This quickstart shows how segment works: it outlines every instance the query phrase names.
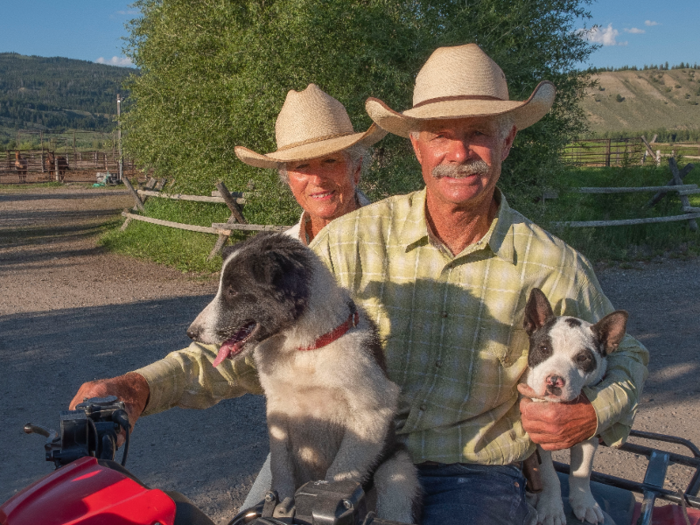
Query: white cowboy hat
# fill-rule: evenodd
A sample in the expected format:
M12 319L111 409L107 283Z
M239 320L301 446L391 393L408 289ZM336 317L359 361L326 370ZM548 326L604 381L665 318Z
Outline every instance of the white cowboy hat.
M260 154L241 146L235 146L235 153L241 161L252 166L264 168L277 168L280 164L317 158L340 151L357 144L368 146L382 139L388 133L374 124L365 133L356 133L345 108L339 101L324 92L314 84L310 84L307 88L300 92L290 89L276 122L276 135L277 151L265 154Z
M381 128L400 136L408 137L411 131L420 131L421 121L503 115L509 113L513 115L515 126L519 130L538 122L549 110L554 100L556 89L550 81L541 82L526 101L509 101L508 89L505 76L501 68L474 43L459 46L439 48L433 52L416 77L413 100L413 108L400 113L395 111L376 98L368 98L365 106L368 114Z

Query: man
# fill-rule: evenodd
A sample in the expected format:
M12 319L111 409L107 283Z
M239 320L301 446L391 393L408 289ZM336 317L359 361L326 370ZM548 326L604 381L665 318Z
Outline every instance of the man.
M425 496L423 524L524 523L527 514L522 477L517 465L535 450L529 438L548 449L563 449L599 433L608 444L621 444L629 432L646 373L647 351L628 335L619 351L609 357L610 369L602 382L572 404L518 402L517 385L526 369L528 341L523 328L523 312L530 289L538 286L549 298L557 315L573 315L593 322L613 310L584 257L510 208L496 185L518 129L532 125L546 114L554 99L554 85L543 81L526 102L509 101L505 76L498 66L474 44L437 49L417 75L413 108L400 114L375 98L365 104L370 117L383 129L411 140L426 187L422 191L385 200L338 219L323 230L311 245L379 326L385 345L389 377L402 387L403 399L397 419L397 430L418 465Z
M621 444L629 432L646 373L647 351L629 336L609 358L609 371L604 381L575 403L542 408L524 399L520 415L517 386L527 366L527 337L523 329L523 312L529 291L536 286L546 293L557 315L569 314L592 321L614 310L602 292L589 263L582 256L511 209L495 186L518 129L531 125L544 116L554 100L554 87L542 82L526 102L509 101L505 78L500 68L475 45L436 49L416 78L413 109L398 114L376 99L367 100L367 111L376 123L387 131L411 138L427 188L409 195L393 197L341 217L322 229L310 245L377 323L383 339L390 378L402 387L403 396L397 418L397 431L419 468L425 494L423 524L522 523L529 519L519 462L535 451L530 438L548 448L564 448L598 433L609 444ZM160 411L175 405L203 407L256 388L255 372L249 367L227 363L214 370L209 364L216 355L216 349L193 345L122 379L136 414Z

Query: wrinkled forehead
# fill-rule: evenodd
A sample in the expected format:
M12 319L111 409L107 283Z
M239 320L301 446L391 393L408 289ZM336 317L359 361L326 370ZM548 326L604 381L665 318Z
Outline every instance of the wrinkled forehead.
M473 117L453 119L434 119L426 120L421 122L418 131L430 133L435 133L448 130L450 131L461 132L478 129L484 129L494 131L498 130L499 126L499 120L498 116L485 116L483 117Z
M596 350L596 338L591 328L592 324L583 320L571 317L563 317L558 319L551 329L549 334L555 350L560 349L565 349L571 352L576 352L584 348L588 348L592 350Z

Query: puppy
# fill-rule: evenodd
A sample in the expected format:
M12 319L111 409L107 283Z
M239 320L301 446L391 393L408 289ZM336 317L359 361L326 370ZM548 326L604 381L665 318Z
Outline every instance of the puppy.
M615 311L594 324L572 317L555 317L549 302L541 290L534 288L531 293L525 311L524 327L530 338L527 384L547 402L564 402L576 400L584 386L594 385L602 379L606 370L606 356L617 349L625 334L628 313L624 311ZM604 517L590 490L590 477L594 455L599 441L595 436L570 448L569 501L577 518L591 523L603 523ZM559 481L552 462L551 453L538 448L542 463L541 468L543 488L536 503L538 522L556 525L565 525L566 521Z
M394 418L399 394L399 387L388 379L376 328L351 299L348 292L337 285L333 276L314 253L297 240L281 233L262 233L247 241L224 250L219 289L214 299L198 316L188 330L188 336L199 342L221 345L213 365L217 366L226 359L253 358L266 396L271 459L272 487L282 499L294 496L295 490L308 481L319 480L335 481L350 480L362 483L365 488L373 481L377 496L377 516L382 519L414 523L419 501L419 484L416 470L408 454L394 440Z

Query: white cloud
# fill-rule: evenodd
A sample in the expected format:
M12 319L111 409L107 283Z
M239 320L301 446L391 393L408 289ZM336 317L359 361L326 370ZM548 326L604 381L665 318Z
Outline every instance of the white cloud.
M659 23L655 21L646 20L645 23L646 26L654 26L659 25Z
M111 59L106 59L103 57L99 57L95 62L97 63L117 66L122 67L129 67L134 66L130 58L113 56Z
M123 10L115 12L120 15L130 15L139 14L139 11L137 10L132 9L124 11L125 10Z
M619 34L619 31L613 28L611 23L606 27L595 26L589 30L579 30L579 35L584 39L597 44L601 44L604 46L624 46L628 44L628 42L617 42L616 38Z
M644 34L645 32L645 30L637 28L626 29L625 27L624 31L628 33L635 34Z

